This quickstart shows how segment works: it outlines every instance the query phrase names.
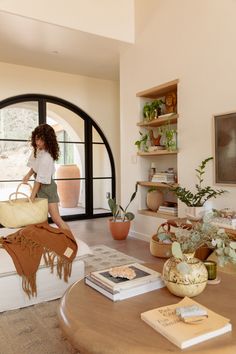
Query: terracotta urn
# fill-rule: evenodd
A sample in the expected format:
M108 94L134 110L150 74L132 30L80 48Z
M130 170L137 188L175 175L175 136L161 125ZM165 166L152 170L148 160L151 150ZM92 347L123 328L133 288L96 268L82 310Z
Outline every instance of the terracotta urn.
M130 221L128 220L123 221L119 219L115 221L112 220L114 219L110 219L108 220L109 226L109 228L112 235L113 239L118 240L124 240L127 238L130 228Z
M146 202L148 209L149 209L156 212L162 204L164 200L163 193L161 191L157 190L152 190L147 193Z
M56 177L57 179L61 179L65 178L65 180L61 180L57 181L58 191L59 196L60 200L60 206L66 208L70 208L77 207L79 201L80 187L80 180L67 180L69 177L69 179L74 178L80 178L80 171L79 167L75 164L69 164L67 165L60 165L57 169L56 173Z

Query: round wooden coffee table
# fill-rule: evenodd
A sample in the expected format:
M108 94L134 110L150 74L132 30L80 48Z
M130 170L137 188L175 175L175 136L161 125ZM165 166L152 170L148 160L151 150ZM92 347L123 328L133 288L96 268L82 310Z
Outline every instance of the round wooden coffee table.
M158 307L164 306L178 302L181 299L173 295L165 288L161 289L120 301L114 302L85 284L82 280L74 284L67 290L60 303L58 314L60 325L67 338L81 353L98 354L152 354L181 353L180 349L170 342L140 319L140 314L145 311ZM236 328L236 314L234 310L234 299L236 288L236 277L229 274L220 274L222 280L220 284L216 285L208 285L204 292L196 297L194 299L205 306L222 315L231 319L234 331L204 342L185 350L186 353L217 354L236 354L236 338L234 327ZM160 271L157 265L148 265L152 268Z

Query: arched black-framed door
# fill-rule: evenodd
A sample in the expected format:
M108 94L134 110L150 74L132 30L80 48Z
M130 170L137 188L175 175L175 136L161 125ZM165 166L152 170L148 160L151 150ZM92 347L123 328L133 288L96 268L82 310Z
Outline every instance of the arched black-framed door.
M8 98L0 102L0 166L0 199L4 200L10 192L14 191L16 187L21 180L26 168L26 162L30 151L28 142L31 131L38 125L45 122L53 126L56 132L60 146L61 154L59 162L57 167L72 165L78 165L80 172L79 176L74 177L69 175L62 177L54 176L58 185L59 190L62 184L66 185L66 191L74 182L79 184L79 191L78 204L75 206L60 206L60 212L65 220L73 220L106 216L110 214L107 204L107 195L115 196L115 165L111 149L107 140L101 129L89 115L77 106L63 99L48 95L34 94L26 94Z

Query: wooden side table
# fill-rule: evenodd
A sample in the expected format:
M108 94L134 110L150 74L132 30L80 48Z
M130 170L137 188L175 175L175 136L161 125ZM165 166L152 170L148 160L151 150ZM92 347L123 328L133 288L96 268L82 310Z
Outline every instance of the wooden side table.
M154 354L179 353L182 351L141 320L140 313L154 308L164 306L178 302L181 299L173 295L165 288L154 291L128 299L121 301L113 302L98 292L86 285L82 280L73 285L67 290L60 303L58 314L60 325L63 331L71 343L83 354ZM217 285L208 285L202 294L194 298L198 302L212 310L226 317L230 318L233 326L233 331L226 334L204 342L189 348L183 352L188 353L211 354L236 354L236 314L235 307L236 277L225 273L221 273L221 283ZM160 271L157 265L150 265L150 267Z

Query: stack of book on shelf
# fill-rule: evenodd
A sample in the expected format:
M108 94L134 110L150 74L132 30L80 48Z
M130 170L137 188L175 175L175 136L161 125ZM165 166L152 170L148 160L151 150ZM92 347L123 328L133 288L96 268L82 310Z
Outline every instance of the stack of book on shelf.
M232 330L232 326L229 319L222 316L212 311L189 298L186 297L178 303L171 305L158 308L141 313L141 319L174 344L180 348L183 349L210 339L228 332Z
M172 215L173 216L177 216L177 206L165 206L161 205L160 207L159 205L158 212L160 212Z
M171 184L175 182L175 176L173 172L157 172L153 175L152 180L152 182L166 183L170 183Z
M161 288L165 286L160 273L142 265L138 263L132 263L134 264L125 265L120 267L116 267L98 271L94 271L85 277L85 283L110 299L114 301L122 300L128 298ZM119 274L119 271L125 271L122 273L132 273L133 278L129 279L118 275L114 276L114 272Z

